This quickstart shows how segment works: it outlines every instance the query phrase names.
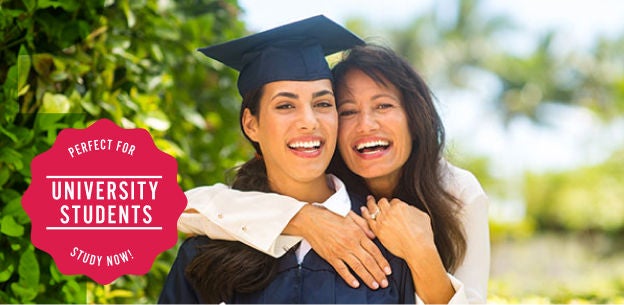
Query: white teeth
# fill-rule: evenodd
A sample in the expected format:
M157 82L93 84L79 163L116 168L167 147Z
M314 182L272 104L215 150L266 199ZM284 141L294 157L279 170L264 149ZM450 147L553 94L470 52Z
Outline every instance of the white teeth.
M288 144L289 147L292 148L316 148L320 147L321 143L318 139L314 141L296 142Z
M382 146L387 146L390 144L386 141L382 140L375 140L377 141L372 141L358 144L356 148L358 150L362 150L362 149L375 147Z

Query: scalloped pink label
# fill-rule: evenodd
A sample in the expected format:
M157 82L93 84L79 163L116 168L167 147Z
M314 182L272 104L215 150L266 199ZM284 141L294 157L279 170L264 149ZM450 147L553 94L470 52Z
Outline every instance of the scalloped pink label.
M175 245L178 239L177 220L188 202L177 182L177 162L173 157L159 150L148 132L143 129L123 129L107 119L101 119L85 129L66 129L61 131L51 149L35 157L31 163L32 181L22 199L22 205L32 222L31 239L34 246L51 255L62 273L67 275L84 274L100 284L108 284L124 274L144 275L149 271L157 255Z

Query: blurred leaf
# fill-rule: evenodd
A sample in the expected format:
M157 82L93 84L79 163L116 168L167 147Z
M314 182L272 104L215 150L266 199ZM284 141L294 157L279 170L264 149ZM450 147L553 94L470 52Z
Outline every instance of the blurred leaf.
M36 72L40 75L46 77L49 75L54 61L52 55L44 53L42 54L34 54L33 57L33 65Z
M6 215L2 219L0 223L0 232L7 236L18 237L22 236L24 233L24 227L16 222L15 221L13 217L11 216Z
M3 128L4 127L0 126L0 133L1 133L5 135L10 138L13 142L17 142L17 138L16 135Z
M113 291L112 289L108 295L108 297L113 298L129 298L133 296L134 294L132 291L120 289L114 289Z
M56 70L49 74L50 79L54 82L61 82L67 80L69 75L68 73L64 71Z
M2 196L5 198L2 198L6 204L4 206L2 209L2 214L6 216L12 216L18 223L23 225L31 222L28 216L25 212L22 206L21 201L21 195L17 194L17 196Z
M130 28L134 27L134 26L136 23L136 18L129 6L128 1L120 1L122 8L127 20L127 26Z
M43 113L67 113L71 106L69 99L65 95L59 94L52 94L46 92L43 97L43 103L40 112Z
M55 8L62 7L64 2L63 1L55 0L38 0L38 7L41 8L46 8L51 7Z
M37 294L37 290L33 287L23 286L18 283L11 283L10 288L11 286L11 289L14 293L19 299L21 303L27 303L31 301L35 298Z
M13 165L17 169L23 168L23 164L21 158L21 154L17 151L10 147L6 146L4 147L0 147L0 162L4 162L4 163Z
M6 167L0 167L0 189L4 188L3 187L7 182L10 177L10 172L8 168Z
M38 130L44 130L55 129L55 123L62 119L64 116L65 118L65 113L54 113L38 112L35 119L35 128Z
M18 77L17 86L18 90L22 90L21 89L28 84L26 84L29 74L31 66L31 59L25 47L22 45L19 52L18 59Z
M176 158L180 157L185 155L184 151L179 147L170 141L168 141L164 139L155 139L155 144L159 149L168 154Z
M10 279L14 272L15 268L14 262L10 256L5 256L5 254L4 253L0 253L0 283L3 283Z
M35 256L34 248L31 244L22 254L19 261L18 273L20 276L20 282L24 284L24 286L31 287L37 287L39 283L39 275L40 277L39 269L39 265L37 260Z
M23 95L27 93L29 91L30 87L30 85L26 84L25 86L21 87L21 88L17 95L18 97Z
M13 65L15 66L11 66L7 74L7 76L3 86L4 91L7 96L11 96L15 97L18 90L18 76L19 78L18 65Z
M50 268L50 275L51 279L53 282L54 283L62 282L64 280L63 276L58 269L57 265L55 264L50 264L49 270Z
M31 301L36 297L39 283L39 266L35 255L33 246L31 245L24 251L20 257L18 268L19 282L15 283L11 283L11 289L19 298L21 302L26 303Z
M170 123L167 117L163 112L159 111L152 111L152 112L142 117L142 120L151 128L155 130L161 131L165 131L170 128Z
M22 2L26 8L28 12L32 12L37 5L37 0L22 0Z

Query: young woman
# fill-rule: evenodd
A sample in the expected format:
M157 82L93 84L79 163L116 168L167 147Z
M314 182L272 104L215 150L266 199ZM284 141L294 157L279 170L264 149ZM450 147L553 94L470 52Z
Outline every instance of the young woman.
M433 103L429 89L419 75L401 58L389 49L370 45L354 47L344 60L334 68L336 93L340 116L339 141L340 155L336 155L331 169L346 183L349 190L364 195L373 194L375 198L369 200L368 209L363 212L371 229L390 251L406 260L410 266L419 300L426 303L485 303L489 273L489 237L487 213L488 199L476 178L471 173L453 166L443 159L444 129ZM250 215L242 210L243 206L259 206L274 199L261 200L259 193L236 192L220 185L195 189L188 192L189 210L179 219L179 229L186 233L202 234L221 239L237 239L275 256L282 255L279 245L294 236L278 236L279 232L304 237L320 255L335 267L347 264L372 288L383 281L377 270L388 266L373 253L374 260L357 260L352 253L365 253L369 249L359 246L360 236L351 238L354 214L346 219L283 197L270 215ZM235 235L240 223L252 224L263 229L264 237ZM214 216L215 212L226 209L220 198L229 198L226 215L238 219L239 223L227 223ZM354 278L349 272L338 272L350 284ZM371 285L364 278L374 279Z
M324 59L325 53L334 51L336 38L345 48L361 41L324 18L313 18L234 41L234 45L218 46L202 51L209 56L228 62L219 56L234 48L243 49L248 62L243 64L239 78L239 89L243 98L240 123L244 134L254 146L257 156L243 165L239 170L233 185L236 189L272 192L304 202L313 202L325 209L342 213L361 206L365 203L350 197L341 181L334 176L324 174L335 151L338 118L329 69ZM415 301L414 286L406 263L378 245L372 244L394 269L394 274L389 276L384 290L371 290L364 286L354 289L342 281L334 269L313 251L307 241L298 239L298 244L277 259L237 242L212 240L202 236L189 238L183 243L165 283L159 303L225 303L409 303ZM252 227L242 226L241 232L251 231Z

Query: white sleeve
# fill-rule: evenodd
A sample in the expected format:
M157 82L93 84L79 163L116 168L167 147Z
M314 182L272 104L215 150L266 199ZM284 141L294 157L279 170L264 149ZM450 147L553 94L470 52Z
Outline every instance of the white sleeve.
M185 233L205 235L213 239L236 240L267 254L276 257L280 256L302 239L301 237L280 235L288 223L306 203L300 202L290 197L270 193L254 192L245 192L234 190L223 184L198 187L185 192L188 201L186 210L195 209L198 213L183 212L178 221L178 230Z
M488 216L489 199L478 180L471 172L457 167L446 161L442 160L446 167L443 178L445 189L461 202L462 208L460 218L465 234L467 247L463 262L452 275L448 274L455 292L448 304L485 304L487 300L487 287L489 278L490 260L490 244ZM423 301L417 298L417 303Z
M459 280L452 275L447 273L448 276L455 291L455 293L451 299L448 304L484 304L485 302L478 301L474 300L470 301L468 300L464 284ZM423 300L416 293L416 304L423 305L425 304Z
M456 293L449 303L454 304L466 303L477 304L484 304L487 300L487 287L489 278L490 260L490 244L488 219L489 199L477 179L471 172L449 165L451 176L451 193L462 203L463 207L460 217L465 232L467 247L464 259L462 263L450 278Z
M490 260L490 247L488 217L488 210L489 200L485 193L481 189L481 192L473 193L474 196L464 203L464 212L462 216L462 220L466 234L467 250L463 261L454 274L447 274L455 291L455 293L448 304L485 304L487 301L487 287L489 278ZM416 294L416 304L425 304L417 294Z
M468 202L465 203L463 218L463 222L466 235L467 249L463 262L454 273L454 277L463 284L463 289L465 294L465 298L459 302L450 302L456 304L467 302L473 304L484 304L487 300L487 287L489 278L490 260L490 246L488 216L488 210L489 200L485 193L481 191ZM461 290L458 286L455 291ZM455 297L451 300L454 301Z

